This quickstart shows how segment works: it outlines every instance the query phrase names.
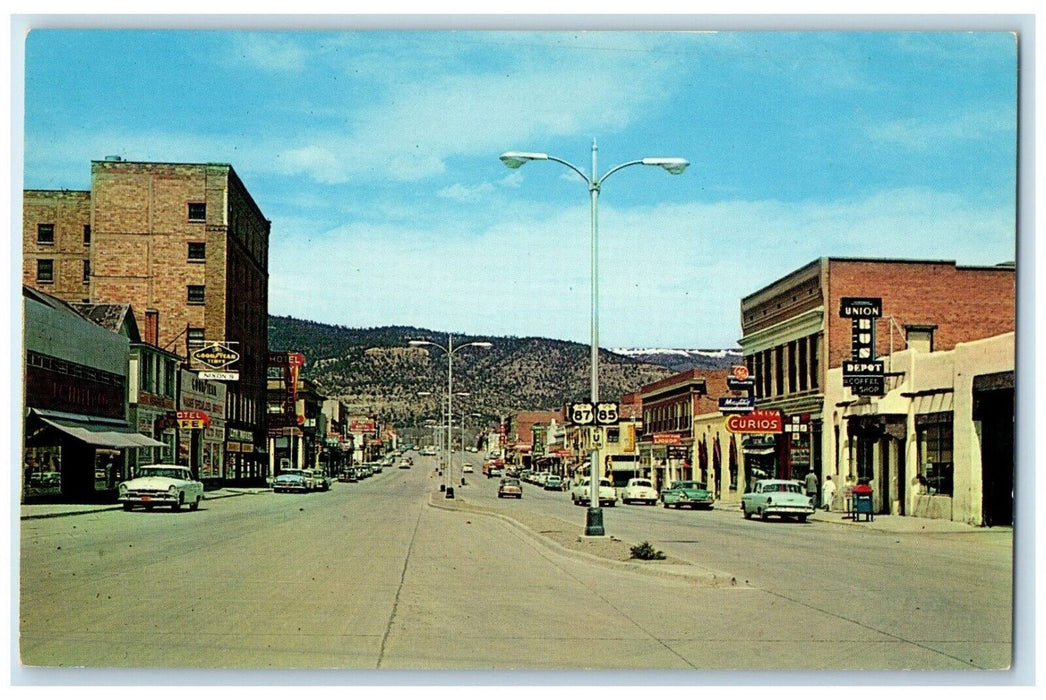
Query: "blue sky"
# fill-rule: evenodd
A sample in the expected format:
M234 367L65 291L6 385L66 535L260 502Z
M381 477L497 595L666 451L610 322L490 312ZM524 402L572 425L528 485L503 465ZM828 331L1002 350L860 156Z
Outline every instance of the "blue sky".
M679 156L692 164L680 177L655 168L631 167L611 175L600 192L600 340L602 347L734 347L740 335L739 299L820 256L949 259L970 266L1015 260L1017 124L1017 48L1014 36L999 32L725 32L125 31L37 29L25 43L24 188L89 189L90 162L115 154L129 160L231 163L271 223L270 313L356 327L403 324L459 333L550 337L589 342L589 197L584 180L555 162L535 162L510 171L497 158L506 150L543 151L590 170L592 138L599 139L599 170L646 156Z

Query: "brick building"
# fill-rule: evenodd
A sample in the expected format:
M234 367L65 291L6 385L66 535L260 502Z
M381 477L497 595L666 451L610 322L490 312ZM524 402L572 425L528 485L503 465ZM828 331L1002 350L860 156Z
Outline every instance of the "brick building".
M268 288L268 252L270 225L230 164L133 163L114 158L91 162L91 191L81 192L26 190L23 195L23 282L70 302L130 304L138 315L143 341L188 358L193 348L220 340L241 356L234 368L240 379L228 382L226 427L237 439L227 441L223 479L238 482L264 479Z
M650 466L650 477L659 490L665 488L674 480L688 480L694 478L694 416L702 412L702 397L708 393L706 370L692 369L643 386L638 393L642 408L642 431L639 441L640 463Z
M91 223L91 193L86 191L69 191L26 190L23 194L23 284L35 288L69 303L89 302Z
M882 298L882 315L877 324L874 356L881 357L906 348L919 352L950 350L958 344L1007 333L1015 329L1016 278L1012 263L991 267L962 267L951 261L820 258L742 299L741 306L742 348L746 365L755 381L756 404L759 409L775 409L809 427L808 431L769 436L746 436L743 445L746 463L757 464L781 478L798 478L810 468L824 481L824 426L832 424L833 407L824 404L827 370L840 366L852 353L852 323L839 315L842 297Z

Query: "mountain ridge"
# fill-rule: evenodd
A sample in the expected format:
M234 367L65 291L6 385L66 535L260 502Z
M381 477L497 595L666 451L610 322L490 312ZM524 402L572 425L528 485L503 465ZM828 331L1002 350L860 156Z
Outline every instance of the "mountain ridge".
M411 347L407 342L417 339L446 344L447 333L409 326L353 328L270 314L268 326L270 351L297 351L305 356L304 376L318 383L323 394L344 401L353 413L368 414L402 425L437 417L448 384L443 350L429 346ZM454 335L454 392L468 392L468 397L455 397L455 407L486 421L525 410L554 410L572 401L585 400L590 392L590 345L539 337ZM708 368L730 367L741 356L738 351L692 351L626 349L627 355L601 347L599 373L601 399L620 400L622 395L639 391L641 387L693 367ZM473 340L491 340L491 349L462 347Z

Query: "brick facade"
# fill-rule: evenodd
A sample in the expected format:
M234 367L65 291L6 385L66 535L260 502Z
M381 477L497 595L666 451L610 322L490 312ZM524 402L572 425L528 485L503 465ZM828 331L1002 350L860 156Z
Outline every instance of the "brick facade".
M90 255L90 245L85 243L85 232L91 226L91 192L61 190L59 191L27 190L23 194L23 284L40 290L70 303L85 302L89 296L89 285L84 280L84 266ZM38 280L38 260L52 261L52 281ZM51 227L54 242L40 242L39 237L40 226Z
M904 326L921 325L933 327L933 349L938 352L954 349L957 344L999 335L1015 330L1016 283L1014 267L959 267L954 262L853 260L828 258L827 263L827 287L825 305L828 367L837 367L851 355L851 320L839 318L840 298L845 297L881 297L884 317L877 324L876 343L878 356L890 353L890 318L894 320L893 350L898 351L905 347L903 332Z

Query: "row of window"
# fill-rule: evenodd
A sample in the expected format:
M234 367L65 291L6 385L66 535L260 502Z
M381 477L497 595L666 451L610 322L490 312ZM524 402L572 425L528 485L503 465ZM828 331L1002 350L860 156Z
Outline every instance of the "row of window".
M643 433L648 434L660 432L686 430L691 427L692 407L690 399L682 401L648 407L644 407L643 423L646 428Z
M54 245L55 241L55 225L52 223L39 223L37 226L37 243L41 245ZM88 224L83 224L83 244L86 246L91 244L91 226Z
M55 223L37 223L37 243L41 245L55 245ZM206 219L206 204L197 202L189 202L187 216L189 222L204 222ZM85 246L91 243L91 224L83 224L83 243ZM194 259L192 255L192 243L190 243L190 259ZM196 245L204 245L201 243Z
M53 259L37 259L36 282L43 284L50 284L55 282L55 268ZM90 260L83 260L82 284L88 284L90 279Z
M754 379L756 398L781 396L818 389L820 368L819 334L814 334L746 356L745 361L750 374Z
M37 259L37 284L48 285L54 283L54 259L42 258ZM206 285L187 285L185 295L185 301L193 306L198 306L206 302ZM91 279L91 261L84 261L84 285L90 284Z

